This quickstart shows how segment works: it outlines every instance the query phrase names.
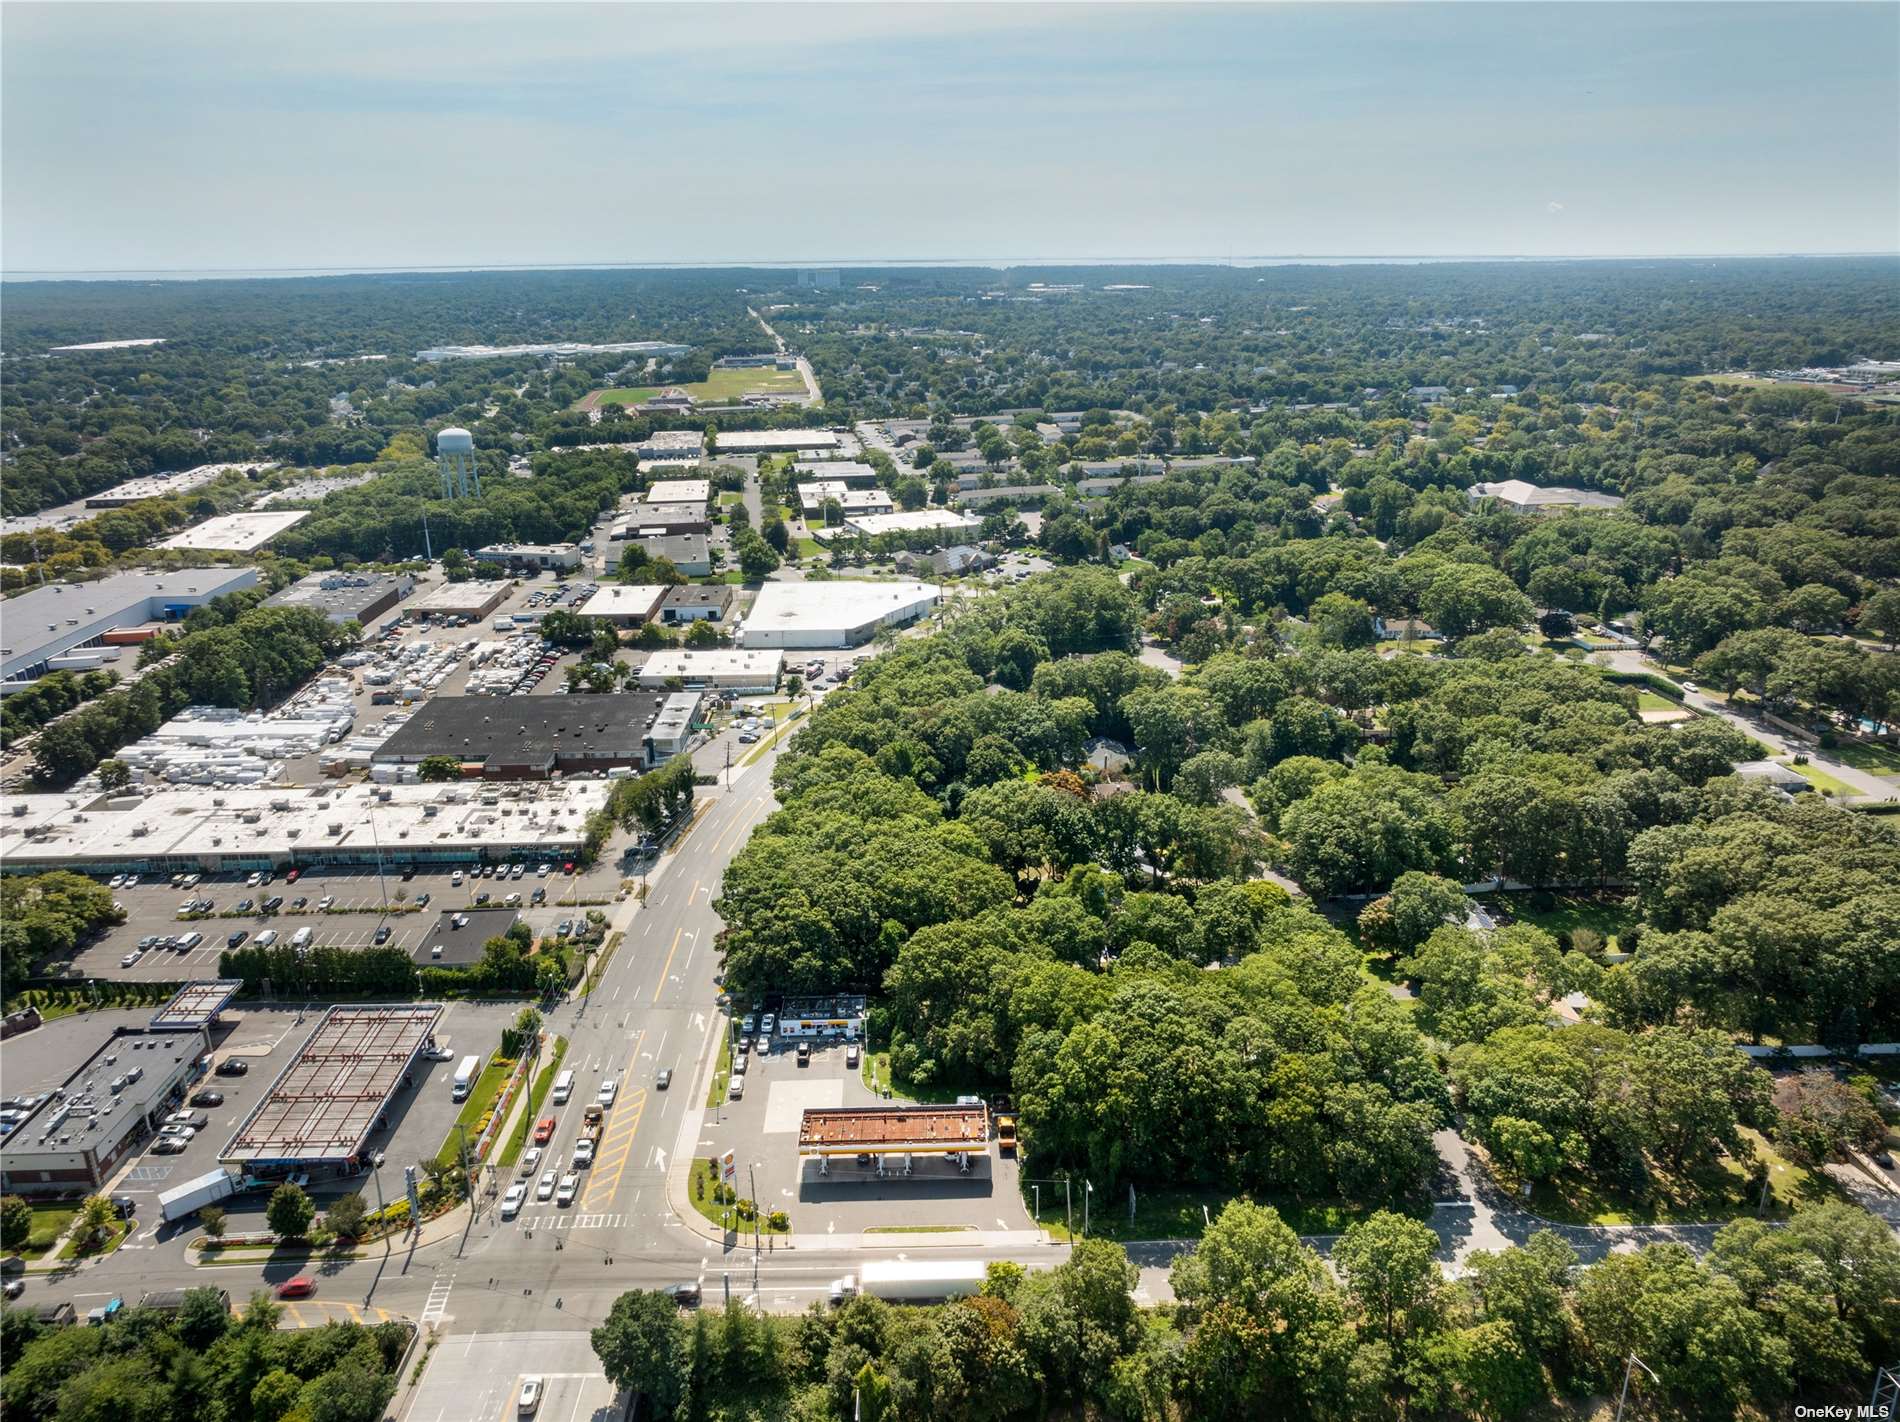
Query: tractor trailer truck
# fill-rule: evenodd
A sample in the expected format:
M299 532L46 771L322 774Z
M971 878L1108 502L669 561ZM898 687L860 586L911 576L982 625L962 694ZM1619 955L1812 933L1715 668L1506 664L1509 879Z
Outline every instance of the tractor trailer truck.
M890 1302L925 1302L966 1296L980 1292L987 1279L987 1265L981 1260L885 1260L865 1262L859 1274L847 1275L831 1282L830 1299L834 1305L859 1295L883 1299Z
M239 1181L237 1177L222 1169L216 1169L159 1194L160 1218L166 1223L172 1223L194 1213L203 1207L221 1202L236 1193Z

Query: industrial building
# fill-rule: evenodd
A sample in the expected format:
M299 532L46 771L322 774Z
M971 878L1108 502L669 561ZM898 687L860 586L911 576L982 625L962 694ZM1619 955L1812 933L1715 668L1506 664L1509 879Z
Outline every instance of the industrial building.
M653 764L658 764L688 750L695 727L699 724L703 699L698 692L675 692L666 696L647 730L647 747Z
M658 461L697 461L703 453L704 439L702 432L691 430L655 431L644 441L634 446L634 454L643 463Z
M371 756L375 764L416 764L431 756L449 756L493 779L520 779L605 772L617 768L644 768L662 762L675 748L670 722L666 733L654 734L671 698L642 693L517 696L497 700L478 697L442 697L425 704Z
M160 542L157 548L172 550L253 552L310 515L311 510L292 509L245 512L217 516Z
M867 463L849 460L798 461L794 466L795 477L802 480L824 480L841 482L851 487L873 487L879 482L877 469Z
M674 683L689 689L728 690L743 694L764 694L776 690L783 665L783 651L756 648L667 651L654 652L636 674L639 686L658 690Z
M469 580L461 582L447 582L430 589L414 600L407 609L411 616L443 619L457 617L480 621L492 614L510 592L508 583L497 580Z
M118 648L105 645L107 634L156 622L177 622L190 610L223 595L256 585L258 570L247 567L214 567L162 572L118 572L90 582L46 584L6 601L0 623L0 678L9 690L18 689L46 672L67 666L84 671L118 655ZM77 661L65 661L68 653L77 654ZM96 653L80 651L99 647Z
M304 607L321 612L328 621L339 625L353 620L366 630L414 589L415 579L410 575L366 575L338 572L310 574L266 600L265 605L275 607Z
M610 541L619 542L645 535L708 534L712 528L710 517L704 505L676 504L659 505L636 501L615 518L609 534Z
M397 1090L404 1085L432 1036L443 1009L439 1004L332 1006L306 1042L220 1152L219 1160L261 1177L304 1169L333 1169L362 1163L365 1146Z
M657 505L690 505L703 507L711 500L711 481L703 479L665 479L655 481L647 487L644 497L645 502Z
M118 1028L74 1068L67 1067L80 1034L95 1030L81 1017L9 1038L0 1054L9 1093L32 1101L0 1147L0 1193L28 1196L64 1196L96 1193L109 1182L121 1161L139 1149L192 1081L202 1074L209 1041L203 1026L162 1031Z
M1514 513L1538 514L1576 509L1600 510L1617 508L1624 501L1618 496L1602 492L1563 487L1538 487L1520 479L1475 484L1468 494L1474 502L1488 498L1497 500Z
M663 623L678 624L700 620L723 622L728 620L736 601L735 590L728 583L678 585L668 588L660 605L660 618Z
M607 786L598 780L553 785L483 786L444 784L162 789L143 795L46 794L0 797L0 873L26 874L58 869L93 874L257 871L319 866L453 865L503 860L572 858L585 840L585 819L606 804ZM505 715L510 728L519 723L516 708L532 700L574 702L612 699L595 697L491 698L444 698L439 705Z
M717 435L715 448L720 453L747 454L835 450L844 442L836 432L816 429L789 429L785 430L740 431L721 430Z
M468 554L475 561L510 568L525 568L543 570L570 571L580 567L584 557L577 544L522 544L504 543L487 546Z
M654 618L669 588L661 585L606 585L596 592L577 610L580 616L602 620L620 628L635 628Z
M881 626L914 623L939 601L939 589L921 582L828 580L815 582L766 582L738 634L739 644L746 648L820 649L853 646L869 640Z
M798 484L797 488L802 510L807 517L821 513L827 500L836 501L846 515L886 513L895 510L890 495L879 489L855 489L840 480L821 479L816 481Z
M637 544L652 558L667 558L682 574L689 576L702 576L711 574L712 567L709 537L704 534L677 534L663 535L643 534L629 541Z
M954 498L960 506L978 507L996 503L1006 503L1029 506L1040 506L1044 500L1061 492L1056 486L1048 484L1029 485L998 485L986 488L959 489Z
M847 533L867 537L943 533L962 536L973 533L981 527L982 519L945 509L924 509L893 513L853 515L845 520L844 529Z

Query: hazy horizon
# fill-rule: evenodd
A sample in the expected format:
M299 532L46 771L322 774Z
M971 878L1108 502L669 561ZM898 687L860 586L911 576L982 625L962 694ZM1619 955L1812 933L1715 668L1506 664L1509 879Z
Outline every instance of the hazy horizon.
M12 5L0 10L4 178L0 268L13 277L311 273L588 266L1168 264L1179 261L1671 258L1888 254L1900 239L1900 127L1878 117L1900 111L1900 6L1847 4L1167 6Z

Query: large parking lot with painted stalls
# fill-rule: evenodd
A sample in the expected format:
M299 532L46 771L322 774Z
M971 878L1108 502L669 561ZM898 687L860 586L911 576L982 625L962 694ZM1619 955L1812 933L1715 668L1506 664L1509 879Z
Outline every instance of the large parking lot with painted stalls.
M786 1210L794 1234L858 1233L925 1228L946 1230L1032 1229L1019 1192L1017 1161L998 1147L994 1113L974 1099L950 1110L956 1122L922 1121L945 1108L912 1108L872 1086L863 1043L864 998L787 999L777 1004L736 1004L731 1008L734 1074L703 1134L699 1154L713 1160L732 1150L742 1195L754 1192L762 1210ZM838 1112L876 1114L880 1133L848 1148L829 1148L811 1133L812 1116Z

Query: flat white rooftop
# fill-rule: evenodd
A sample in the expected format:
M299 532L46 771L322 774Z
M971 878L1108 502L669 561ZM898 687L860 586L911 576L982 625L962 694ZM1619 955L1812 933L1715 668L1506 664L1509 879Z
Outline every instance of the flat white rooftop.
M579 608L579 615L589 617L651 617L668 589L663 585L611 585L602 587Z
M649 486L645 494L645 501L654 504L706 504L712 495L710 481L702 479L669 479L656 481Z
M65 794L0 797L0 861L14 871L160 860L207 864L249 860L312 863L337 858L398 864L419 856L485 846L544 845L550 848L580 844L587 816L604 805L609 787L603 780L552 783L376 785L159 790L121 809L107 808L111 798Z
M290 510L249 512L218 516L161 542L159 548L206 551L253 551L309 516L310 510Z
M662 685L675 676L688 685L699 681L747 679L748 684L768 685L775 682L783 665L783 652L775 648L658 651L650 656L638 674L641 685Z
M870 637L880 625L913 619L935 605L940 594L936 586L909 580L873 581L837 580L765 583L737 638L744 647L831 647L854 644Z
M134 338L130 339L109 340L52 347L50 350L56 352L78 352L101 351L153 346L164 343L169 338Z
M904 512L856 514L846 520L846 528L867 537L896 533L906 533L941 530L965 531L980 528L983 520L973 516L943 509L924 509Z
M277 467L273 462L251 463L214 463L172 473L137 478L86 497L88 507L106 507L122 505L143 500L172 496L203 485L227 472L237 470L265 470Z
M721 451L741 452L837 448L841 442L840 437L832 431L815 429L790 429L757 431L722 431L717 435L716 448Z

